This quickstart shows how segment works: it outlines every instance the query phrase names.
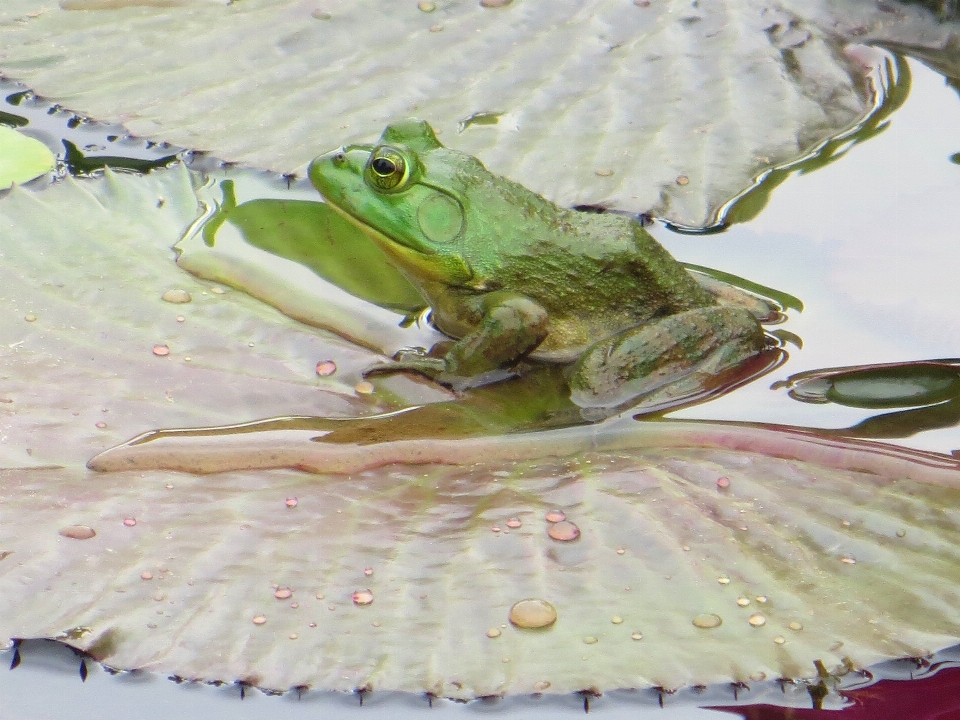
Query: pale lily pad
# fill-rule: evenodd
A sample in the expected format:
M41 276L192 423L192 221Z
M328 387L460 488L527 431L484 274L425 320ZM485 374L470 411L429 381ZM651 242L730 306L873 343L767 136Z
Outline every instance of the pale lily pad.
M490 167L564 205L597 204L653 213L685 226L715 223L724 203L744 190L764 170L810 152L827 139L856 126L883 94L884 54L849 42L896 43L931 55L944 51L959 27L920 6L894 3L737 0L700 4L671 0L640 7L625 0L549 3L520 0L501 8L485 8L473 0L445 3L429 14L412 2L387 4L374 0L329 0L325 3L254 0L233 3L193 0L171 7L150 7L154 3L75 0L53 7L38 0L8 0L0 10L0 70L73 109L103 120L120 121L137 134L212 152L223 159L281 171L302 172L311 157L345 142L371 142L389 121L414 114L431 122L447 145L479 156ZM108 43L110 53L89 52Z
M263 469L193 475L161 469L96 474L84 465L98 451L149 427L241 422L273 414L356 416L445 396L401 377L378 383L373 395L357 395L352 386L373 356L291 320L238 292L195 280L175 266L171 247L201 215L193 177L179 166L143 177L107 173L103 179L67 180L38 193L16 188L0 201L2 328L9 349L3 367L3 434L0 477L0 638L55 637L116 668L140 668L190 678L244 682L270 688L391 689L463 698L519 692L553 692L742 681L760 677L813 677L818 660L829 670L932 651L955 643L960 633L960 527L952 509L960 502L960 473L954 458L864 443L825 441L814 434L695 423L634 423L499 438L371 444L371 436L306 442L318 453L333 451L325 466L311 457L319 474ZM545 600L558 612L556 622L538 631L510 625L509 608L527 598ZM572 542L550 538L546 513L559 509L581 532ZM235 427L236 449L282 442ZM333 376L317 377L314 364L330 357L337 362ZM469 464L397 465L397 460ZM337 453L352 455L354 464L337 464Z
M9 188L11 184L22 184L38 177L52 170L55 165L55 157L43 143L24 135L8 127L0 126L0 189Z

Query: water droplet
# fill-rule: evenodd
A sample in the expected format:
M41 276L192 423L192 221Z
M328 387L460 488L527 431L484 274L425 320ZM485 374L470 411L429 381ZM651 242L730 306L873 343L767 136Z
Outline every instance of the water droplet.
M159 344L152 347L152 351L155 356L162 357L170 355L170 349L167 345L163 344Z
M30 314L23 317L26 322L35 322L38 318L34 315Z
M766 621L765 617L761 613L756 613L749 617L748 621L751 626L758 627L765 625Z
M288 635L289 639L294 640L298 639L298 634L294 633L291 633Z
M328 610L333 611L337 610L336 609L336 605L335 604L332 604L328 605Z
M623 622L623 618L619 616L613 616L610 621L614 624L622 624Z
M710 629L718 627L723 623L721 617L715 614L702 614L695 617L692 621L694 626L703 629Z
M492 532L497 533L501 532L501 528L497 526L490 527Z
M317 627L317 623L313 622L308 623L308 627L312 628L316 628Z
M590 645L595 644L599 642L598 638L594 636L585 636L582 643Z
M480 6L487 8L499 8L504 7L511 4L512 0L480 0Z
M293 596L293 591L289 588L285 587L281 587L276 590L274 594L275 598L280 599L288 599Z
M155 593L152 599L157 602L162 602L165 598L165 597L162 593L158 591L159 592ZM162 614L162 611L158 611L158 614Z
M521 628L540 628L552 625L557 619L557 610L548 602L540 599L530 598L515 603L510 609L508 619L514 625Z
M768 676L763 671L754 673L749 676L750 680L754 682L760 682L764 681Z
M418 4L418 9L426 13L431 13L435 11L437 7L435 3L428 0L422 0Z
M554 509L547 512L545 518L548 522L553 523L564 521L566 518L564 511Z
M851 564L856 564L856 560L851 557L845 556L840 558L841 562L843 563L853 565Z
M501 662L505 664L510 662L510 661L509 657L503 657Z
M295 508L298 504L298 499L295 497L288 497L285 501L286 507L291 508Z
M599 177L611 177L615 172L611 169L606 168L603 168L595 170L595 174Z
M634 0L633 4L638 7L645 8L651 6L651 0Z
M641 632L635 632L631 634L631 638L635 641L637 641L642 640L643 636Z
M182 323L185 322L185 317L181 315L176 316L176 320L178 323Z
M850 521L846 520L843 520L841 523L842 526L846 527L850 527L851 525Z
M577 539L580 535L580 529L574 523L564 520L551 525L548 530L548 535L552 538L559 541L572 541Z
M252 622L256 625L262 625L266 623L266 617L261 615L257 615L252 618Z
M760 595L755 598L757 602L762 604L767 602L768 600L767 596Z
M173 485L168 483L168 484L165 485L165 488L169 490L174 488L174 486Z
M435 25L430 26L429 31L433 33L435 33L443 31L443 26L439 24L435 24Z
M132 527L136 525L137 523L136 519L131 517L130 517L123 519L123 525L128 527Z
M321 600L322 600L325 598L324 594L320 593L316 594L316 599Z
M145 571L140 574L141 579L145 580L149 580L153 579L153 575L150 571Z
M93 538L96 534L95 530L87 526L79 525L73 525L62 528L59 532L59 535L72 539L83 540Z
M497 628L490 628L486 633L487 638L496 638L501 636L501 630Z
M786 640L783 636L777 636L773 639L774 643L775 643L780 645L785 644Z
M618 548L616 551L618 555L622 555L626 552L625 548Z
M897 537L901 538L905 537L906 533L906 529L898 529L896 533Z
M107 427L106 423L102 421L99 421L95 423L95 427L99 429L103 429Z
M791 621L788 626L791 630L798 631L802 630L803 626L801 622L795 621Z
M677 185L681 186L685 186L690 183L689 176L681 175L676 178Z
M368 589L360 590L353 593L352 598L355 605L362 606L369 605L374 601L373 593Z
M337 371L337 367L334 361L330 360L317 362L315 370L318 376L324 377L332 375Z
M215 294L222 295L226 293L225 289L219 286L212 286L210 289L211 292Z
M538 681L533 685L533 689L538 692L544 691L544 690L548 689L552 684L548 681Z
M290 607L294 609L300 608L299 607L299 602L295 602L297 601L290 603Z
M163 293L161 299L166 302L174 304L183 304L191 302L192 298L188 291L181 289L170 289Z
M731 581L729 577L725 576L722 576L718 577L717 582L722 585L726 585L730 583Z
M381 627L381 623L378 621L374 621L371 623L373 627Z
M373 568L369 567L366 567L363 572L365 576L371 576L375 573L374 572Z
M506 520L506 526L512 529L516 529L521 527L522 523L520 519L514 517Z
M359 381L354 387L355 391L359 394L369 394L373 393L375 389L373 384L368 381Z
M736 601L739 606L741 607L745 607L749 605L751 601L747 598L743 597L739 597Z
M730 478L724 476L717 479L716 483L717 487L721 489L727 489L730 485Z

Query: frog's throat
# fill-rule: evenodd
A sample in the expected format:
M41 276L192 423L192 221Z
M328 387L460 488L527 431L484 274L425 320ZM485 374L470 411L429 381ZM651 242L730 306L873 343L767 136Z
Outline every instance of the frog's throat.
M361 221L334 203L327 201L328 206L356 227L375 243L387 256L393 260L401 271L413 275L416 280L425 280L438 282L449 285L469 285L473 277L473 272L467 263L461 258L451 255L443 255L421 252L402 244Z

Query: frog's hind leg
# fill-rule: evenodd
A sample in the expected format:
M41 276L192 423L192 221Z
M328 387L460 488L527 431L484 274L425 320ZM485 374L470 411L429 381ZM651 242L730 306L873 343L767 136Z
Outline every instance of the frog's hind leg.
M591 346L574 365L570 382L571 400L582 408L600 411L624 408L656 395L656 406L675 404L704 393L716 383L716 377L736 367L763 351L766 346L766 338L755 318L744 308L713 306L670 315L656 322L627 330Z

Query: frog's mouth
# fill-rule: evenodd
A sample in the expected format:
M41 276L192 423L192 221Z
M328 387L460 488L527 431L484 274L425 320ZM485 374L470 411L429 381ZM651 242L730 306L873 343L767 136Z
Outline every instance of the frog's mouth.
M345 209L327 200L329 207L356 227L384 252L404 274L411 276L410 280L426 280L451 285L467 285L473 277L473 272L462 258L452 255L442 255L433 250L429 251L412 248L383 233L354 216Z

